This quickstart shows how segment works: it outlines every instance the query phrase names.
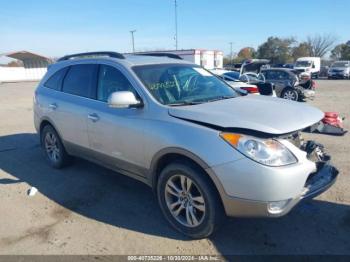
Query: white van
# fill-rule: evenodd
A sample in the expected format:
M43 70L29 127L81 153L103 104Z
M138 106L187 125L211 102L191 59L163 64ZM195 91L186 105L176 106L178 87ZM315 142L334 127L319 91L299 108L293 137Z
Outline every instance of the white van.
M318 78L320 72L321 62L321 58L319 57L302 57L297 59L295 65L294 64L294 69L300 72L305 72L309 73L312 77L317 78Z

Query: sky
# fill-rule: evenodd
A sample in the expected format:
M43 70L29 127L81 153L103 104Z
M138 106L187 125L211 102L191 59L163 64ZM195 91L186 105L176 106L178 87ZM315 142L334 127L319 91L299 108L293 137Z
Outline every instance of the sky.
M53 57L76 52L108 50L123 52L131 52L131 37L130 30L135 30L135 49L141 51L158 49L175 49L175 43L174 0L21 0L0 0L0 54L13 51L26 50ZM333 34L339 43L350 41L350 1L345 0L217 0L178 0L178 49L198 48L223 50L225 54L229 54L230 50L229 42L233 42L233 51L237 53L241 47L250 46L255 48L270 36L287 37L293 36L299 41L304 40L308 35L321 34Z

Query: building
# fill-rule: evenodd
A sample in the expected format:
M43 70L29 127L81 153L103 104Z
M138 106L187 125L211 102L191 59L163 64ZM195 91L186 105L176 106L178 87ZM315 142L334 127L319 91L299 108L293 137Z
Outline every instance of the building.
M47 70L48 65L52 62L50 59L44 56L36 54L26 51L20 51L18 52L14 52L3 54L1 55L4 56L22 61L24 67L14 67L0 66L0 82L6 82L27 81L38 81L43 77Z
M223 52L221 51L216 50L194 49L187 49L185 50L172 50L154 51L150 51L148 52L155 53L170 53L175 54L179 56L183 59L202 66L203 67L207 69L222 68L223 68ZM137 52L140 53L149 53L147 52Z

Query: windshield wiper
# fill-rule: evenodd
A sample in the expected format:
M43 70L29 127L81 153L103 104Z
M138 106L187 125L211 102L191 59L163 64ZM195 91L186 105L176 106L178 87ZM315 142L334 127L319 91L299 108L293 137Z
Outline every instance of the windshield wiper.
M206 101L207 102L211 102L215 101L229 99L237 97L235 96L219 96L221 97L217 97Z

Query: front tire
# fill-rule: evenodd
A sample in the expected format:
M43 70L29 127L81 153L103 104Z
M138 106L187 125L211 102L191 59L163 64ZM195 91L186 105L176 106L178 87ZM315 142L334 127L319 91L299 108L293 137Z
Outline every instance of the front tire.
M59 169L69 164L71 159L69 155L67 153L58 134L54 128L50 125L46 125L43 129L41 133L41 144L45 155L47 160L52 167L58 169Z
M281 97L285 99L294 101L298 101L299 97L299 95L296 89L289 87L285 89L282 93Z
M192 238L205 238L212 234L218 227L224 217L224 212L220 198L208 176L201 170L191 163L184 162L170 164L164 168L160 175L158 182L157 189L158 202L165 217L174 228L180 232Z

